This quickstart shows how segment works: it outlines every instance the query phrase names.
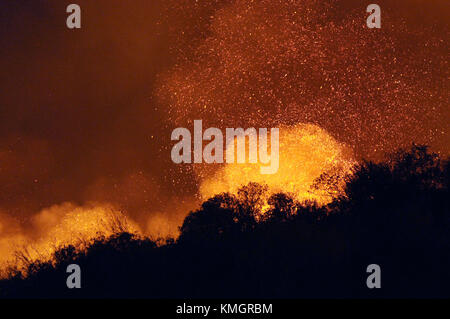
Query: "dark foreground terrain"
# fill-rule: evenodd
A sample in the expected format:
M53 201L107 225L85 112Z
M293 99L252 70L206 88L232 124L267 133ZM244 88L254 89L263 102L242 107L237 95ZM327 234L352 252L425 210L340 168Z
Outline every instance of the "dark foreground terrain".
M326 207L319 207L311 203L298 203L287 194L273 194L269 202L271 209L263 219L258 218L264 186L250 184L242 188L238 195L220 194L203 203L200 209L189 214L184 221L179 239L169 240L161 246L150 240L139 239L135 235L120 231L110 238L100 238L85 251L79 252L72 246L61 248L55 255L56 264L30 262L25 276L23 272L11 269L11 279L0 281L0 293L2 297L128 297L210 297L272 297L276 298L323 297L450 297L450 243L449 162L441 160L425 148L415 146L408 152L400 152L382 164L366 162L360 165L353 176L347 178L344 194ZM73 263L80 265L82 272L82 289L68 289L66 285L66 266ZM381 268L381 289L368 289L366 285L367 274L366 269L369 264L378 264Z

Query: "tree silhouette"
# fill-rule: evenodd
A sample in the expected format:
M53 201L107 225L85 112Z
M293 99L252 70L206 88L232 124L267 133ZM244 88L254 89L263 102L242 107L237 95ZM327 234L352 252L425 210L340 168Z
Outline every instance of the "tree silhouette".
M298 203L292 195L281 193L269 194L267 186L252 183L245 185L235 194L223 193L206 200L199 209L189 213L180 229L180 237L159 245L149 239L142 238L118 230L116 234L107 238L100 237L84 251L72 246L62 247L54 255L52 262L33 261L22 255L27 263L26 269L11 268L9 279L0 280L0 295L7 297L172 297L180 298L209 297L404 297L450 297L448 286L450 279L450 230L449 161L441 159L424 146L413 145L410 150L393 153L386 161L378 163L363 161L346 177L343 192L328 205L320 206L314 202ZM64 284L66 276L65 270L68 263L76 263L86 270L83 290L68 290ZM373 263L381 265L383 290L368 290L365 284L367 266Z

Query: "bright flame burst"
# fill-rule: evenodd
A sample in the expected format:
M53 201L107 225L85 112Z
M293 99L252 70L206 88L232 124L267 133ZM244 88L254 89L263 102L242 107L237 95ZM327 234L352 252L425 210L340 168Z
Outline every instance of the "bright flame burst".
M32 218L31 230L17 228L10 233L5 233L5 226L13 225L12 221L0 220L0 268L5 269L12 264L20 269L29 261L50 261L54 252L64 246L73 245L79 252L88 247L97 238L102 236L106 237L122 231L139 234L141 233L139 226L128 219L122 213L107 205L100 206L96 205L80 207L70 203L64 203L43 210Z
M342 176L350 172L352 167L355 163L349 150L342 144L337 141L323 129L315 125L309 124L298 124L291 127L280 127L279 169L276 174L264 175L260 173L261 163L251 164L227 164L219 169L212 175L202 178L200 189L201 198L205 199L222 192L228 192L236 194L239 188L249 183L254 182L267 185L269 195L278 192L290 193L299 201L316 201L320 206L328 203L341 191L343 184ZM326 176L333 176L336 183L330 183L325 177L321 182L317 179Z

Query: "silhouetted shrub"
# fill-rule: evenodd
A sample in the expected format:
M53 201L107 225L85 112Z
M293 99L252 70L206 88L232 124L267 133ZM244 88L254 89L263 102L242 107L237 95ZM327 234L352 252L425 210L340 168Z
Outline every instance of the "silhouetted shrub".
M347 176L344 192L329 205L322 207L313 202L299 203L289 194L268 194L267 187L253 183L242 187L236 195L225 193L217 195L204 202L198 210L189 213L180 229L181 234L178 240L171 240L162 246L132 234L120 232L108 238L99 238L84 251L77 251L73 246L63 247L55 253L53 264L33 261L22 255L27 263L26 272L10 268L10 279L0 281L0 295L7 297L264 297L450 297L450 258L449 161L442 161L425 147L413 145L412 150L398 152L382 163L363 162L356 166L352 175ZM65 285L66 268L69 263L78 263L83 271L83 289L68 290ZM371 263L380 264L382 271L382 290L369 290L366 286L366 267ZM269 198L265 207L265 198Z

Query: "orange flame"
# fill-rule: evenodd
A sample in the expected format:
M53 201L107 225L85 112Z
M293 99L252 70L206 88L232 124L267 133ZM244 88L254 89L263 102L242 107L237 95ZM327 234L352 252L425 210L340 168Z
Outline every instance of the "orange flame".
M108 236L120 231L126 231L141 234L140 227L125 217L122 213L107 205L100 206L96 205L88 205L82 208L71 203L63 203L43 210L33 217L31 227L28 231L19 227L14 221L3 216L0 220L0 268L5 269L9 266L15 266L20 269L25 266L23 258L19 258L18 253L30 261L50 261L53 254L58 248L72 244L79 250L85 249L96 238L100 236Z
M332 189L331 185L324 184L314 187L318 178L325 173L342 176L350 171L355 162L352 157L351 152L342 144L338 142L323 129L315 125L309 124L298 124L291 127L280 127L279 156L279 169L277 173L270 175L264 175L260 173L261 163L252 164L248 163L244 164L226 164L211 175L200 169L199 174L202 180L200 188L200 196L205 199L222 192L236 193L241 186L254 182L268 185L269 194L280 192L290 193L299 201L311 200L323 205L329 203L339 190Z

